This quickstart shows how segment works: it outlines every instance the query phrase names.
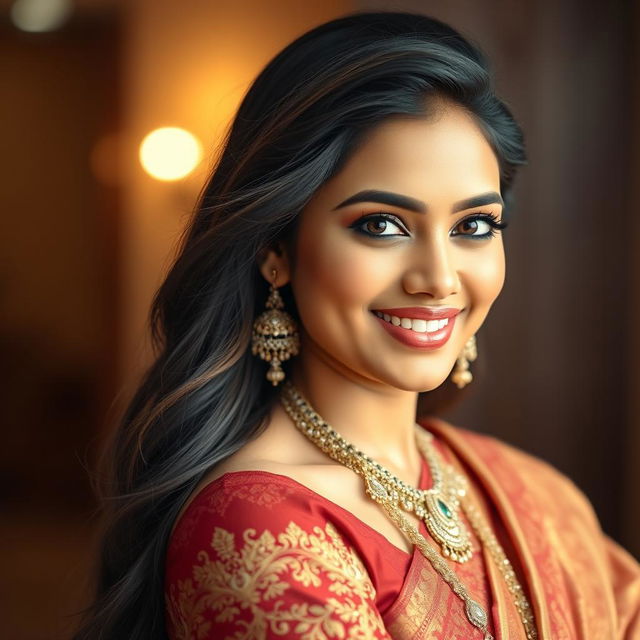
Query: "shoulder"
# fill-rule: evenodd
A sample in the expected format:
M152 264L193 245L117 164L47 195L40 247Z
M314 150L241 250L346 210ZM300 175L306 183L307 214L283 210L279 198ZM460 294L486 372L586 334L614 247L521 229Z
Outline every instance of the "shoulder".
M241 629L251 630L245 637L306 637L301 631L325 633L330 627L336 637L342 637L355 619L372 639L383 626L374 605L375 592L362 561L338 530L322 501L315 499L313 492L284 476L262 471L226 473L202 489L183 514L172 535L166 558L165 590L170 638L182 637L178 629L188 629L187 637L211 638L230 637Z
M531 552L531 562L539 567L543 587L550 602L559 602L563 595L578 602L590 602L590 606L580 610L583 628L595 630L591 636L603 637L607 616L619 630L617 637L630 637L637 628L640 597L640 567L635 559L603 532L590 501L571 479L547 462L498 439L459 428L437 419L433 421L429 417L422 425L440 436L459 458L473 469L492 498L502 504L501 516L507 524L514 537L521 536L521 544Z
M225 473L203 486L192 499L178 520L171 537L169 549L170 554L179 553L184 546L204 543L215 528L226 528L240 533L250 527L265 527L280 528L288 523L291 518L295 518L307 524L314 519L312 505L313 492L286 476L266 470L245 470Z
M520 490L521 494L545 504L547 508L556 507L557 511L578 513L591 526L599 529L600 525L589 499L573 480L547 461L493 436L476 432L456 426L438 418L428 418L422 422L423 426L435 432L460 455L468 461L476 461L486 472L486 476L495 480L503 487L508 487L512 495Z
M292 521L309 529L319 524L332 522L350 539L352 526L356 523L351 511L340 505L334 500L340 487L344 490L359 479L350 477L347 469L313 465L294 466L261 460L240 460L233 464L220 465L221 470L206 477L196 488L176 521L169 545L169 559L186 545L201 544L215 527L244 532L247 528L282 530Z
M440 418L430 417L422 421L424 427L435 433L456 450L461 449L465 452L471 452L486 462L498 463L503 464L511 468L520 468L549 478L560 483L571 482L569 478L548 462L496 437L454 425Z

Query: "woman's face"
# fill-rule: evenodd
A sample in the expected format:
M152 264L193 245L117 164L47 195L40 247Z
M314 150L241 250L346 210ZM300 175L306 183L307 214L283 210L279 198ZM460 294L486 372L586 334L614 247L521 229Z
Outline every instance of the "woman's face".
M375 129L339 173L319 189L301 214L296 243L296 260L289 277L302 324L302 356L309 350L353 379L414 391L428 391L440 385L450 373L466 341L479 329L503 285L505 266L501 231L492 228L490 215L499 222L502 212L498 163L494 153L471 117L458 107L448 106L431 120L392 119Z

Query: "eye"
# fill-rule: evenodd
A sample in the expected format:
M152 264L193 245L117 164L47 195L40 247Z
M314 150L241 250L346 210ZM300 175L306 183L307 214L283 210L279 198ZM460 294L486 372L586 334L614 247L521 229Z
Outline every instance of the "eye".
M507 227L507 223L502 221L496 216L490 213L482 213L469 216L460 221L455 225L454 229L462 229L458 232L452 232L452 236L458 236L469 237L470 239L477 240L487 239L496 235L501 230Z
M395 216L385 213L379 213L361 217L348 227L353 228L356 232L369 237L395 237L408 235L406 230L399 219ZM388 231L393 231L393 227L404 232L399 234Z

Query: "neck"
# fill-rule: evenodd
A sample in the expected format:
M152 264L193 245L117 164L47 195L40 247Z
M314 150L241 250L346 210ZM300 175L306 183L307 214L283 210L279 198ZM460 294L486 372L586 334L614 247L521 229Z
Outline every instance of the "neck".
M400 470L420 470L421 459L415 438L416 413L418 392L400 390L391 386L361 377L326 356L313 345L307 344L302 351L303 356L296 359L290 379L319 415L346 440L381 464Z

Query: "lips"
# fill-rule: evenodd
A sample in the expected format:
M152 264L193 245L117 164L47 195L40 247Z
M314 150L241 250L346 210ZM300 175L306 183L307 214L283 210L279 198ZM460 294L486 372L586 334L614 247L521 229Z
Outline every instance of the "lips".
M437 308L414 307L410 308L376 309L372 314L388 334L400 342L408 346L424 350L436 349L446 344L452 334L456 318L461 310L456 308ZM385 314L399 318L419 319L429 321L448 319L446 325L435 331L418 332L412 329L396 325L380 317L376 313Z
M377 309L373 310L384 313L401 317L430 320L435 319L451 318L460 313L461 309L450 307L407 307L403 308Z

